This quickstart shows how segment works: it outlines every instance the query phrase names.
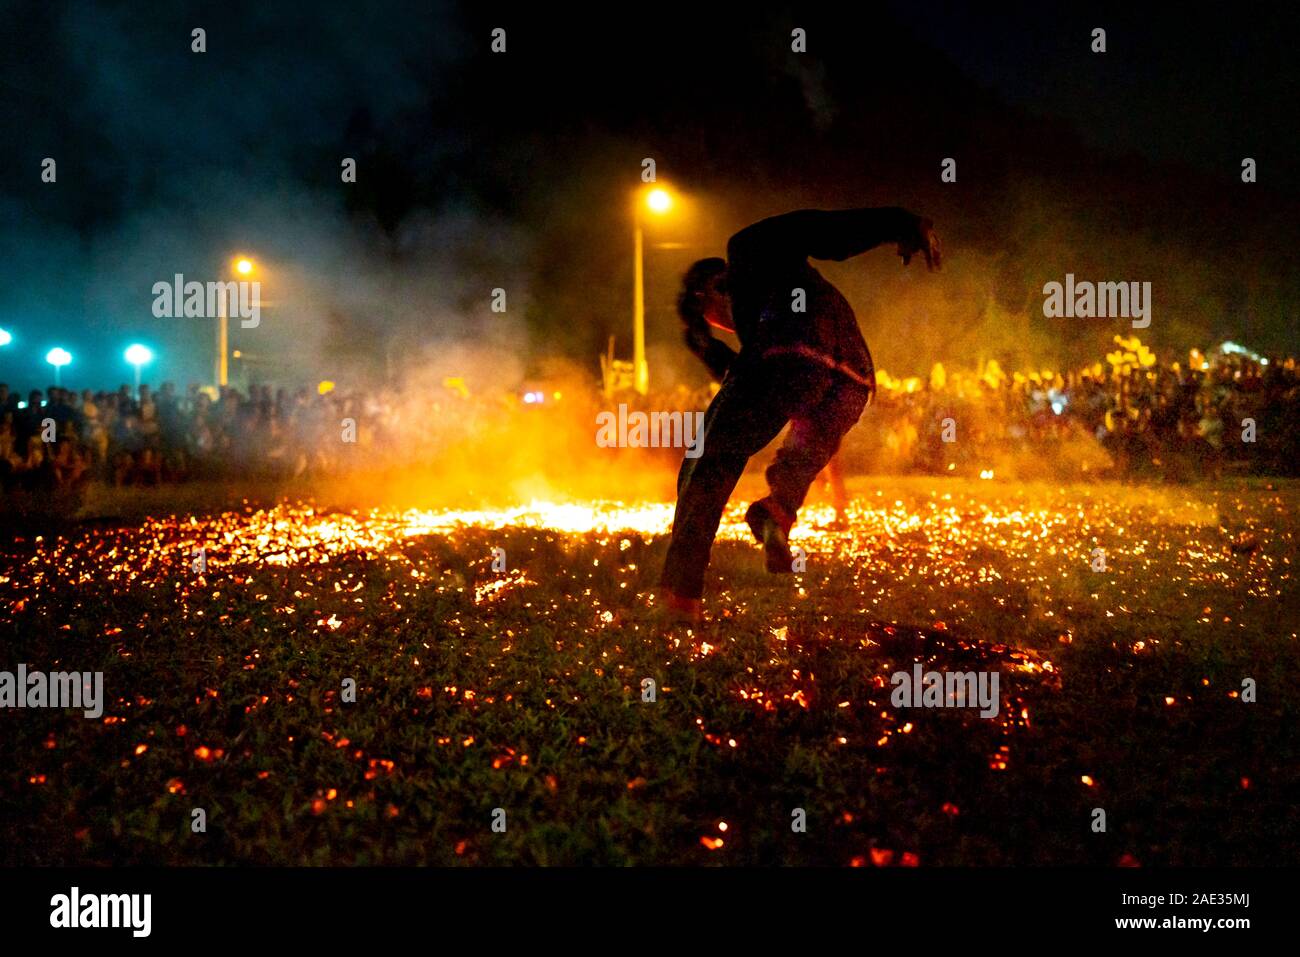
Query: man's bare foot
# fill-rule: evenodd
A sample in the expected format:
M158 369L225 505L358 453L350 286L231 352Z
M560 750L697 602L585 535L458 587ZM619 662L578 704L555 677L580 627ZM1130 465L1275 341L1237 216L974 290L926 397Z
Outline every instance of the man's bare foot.
M697 598L687 598L670 591L664 593L661 605L669 616L674 620L692 623L699 623L703 620L702 600Z

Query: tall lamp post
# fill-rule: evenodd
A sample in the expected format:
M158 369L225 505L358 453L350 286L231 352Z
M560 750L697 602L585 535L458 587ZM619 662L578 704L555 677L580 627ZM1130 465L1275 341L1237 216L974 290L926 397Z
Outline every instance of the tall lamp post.
M61 388L61 368L72 361L72 357L70 353L61 347L54 347L46 355L46 361L54 367L55 373L55 385Z
M124 353L126 361L134 367L135 385L135 392L138 400L141 386L141 367L152 360L153 354L151 350L141 344L131 344Z
M640 196L635 205L634 218L634 389L643 396L648 393L648 368L645 352L644 252L644 245L642 223L643 207L658 216L667 213L673 205L673 198L665 189L657 187Z
M223 293L218 299L217 356L215 370L215 377L218 388L228 385L228 358L229 354L228 335L228 321L226 297ZM239 256L234 262L234 271L240 278L250 277L255 268L251 259Z

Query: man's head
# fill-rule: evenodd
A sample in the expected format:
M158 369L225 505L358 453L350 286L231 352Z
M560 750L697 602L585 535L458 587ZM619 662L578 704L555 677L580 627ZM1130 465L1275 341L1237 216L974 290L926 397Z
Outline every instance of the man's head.
M688 327L695 327L702 321L718 329L734 332L731 309L731 302L727 287L727 265L724 259L717 257L698 260L689 268L683 279L683 288L678 301L679 314Z

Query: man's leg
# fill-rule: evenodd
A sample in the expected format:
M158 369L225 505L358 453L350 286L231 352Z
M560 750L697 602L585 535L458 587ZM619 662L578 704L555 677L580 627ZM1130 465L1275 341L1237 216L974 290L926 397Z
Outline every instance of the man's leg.
M679 476L678 495L671 541L660 582L679 598L700 599L711 548L725 506L750 457L767 445L780 431L787 419L773 385L755 370L741 369L730 373L706 413L701 456L684 460Z
M787 548L784 541L815 477L834 457L844 436L860 418L869 398L868 390L844 378L837 376L810 389L808 405L792 413L790 432L767 472L770 495L752 505L747 518L756 535L764 542L768 552L769 571L785 571Z

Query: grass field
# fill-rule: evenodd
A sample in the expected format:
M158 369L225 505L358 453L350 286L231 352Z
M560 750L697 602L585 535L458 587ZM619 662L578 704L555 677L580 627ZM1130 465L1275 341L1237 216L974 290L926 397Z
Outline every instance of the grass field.
M808 552L804 575L771 578L738 520L746 498L734 498L711 566L706 623L694 629L663 623L651 607L671 505L438 513L244 508L209 517L86 523L57 535L6 543L0 556L0 668L103 671L107 705L97 721L73 711L0 710L0 863L751 864L906 865L1017 864L1292 864L1300 838L1296 552L1298 485L1260 482L1166 488L858 478L850 529L834 531L827 508L811 507L792 542ZM968 709L895 709L888 677L918 661L928 670L998 670L1002 710L989 720ZM150 492L137 509L162 516L177 504ZM193 808L205 810L206 833L191 831ZM793 809L805 810L806 833L792 831ZM1257 702L1241 699L1245 678L1257 685ZM345 678L356 681L356 702L343 701ZM1095 808L1106 811L1106 832L1093 831ZM642 702L645 678L655 681L656 701ZM505 833L492 830L495 808L505 810ZM201 545L207 571L192 566Z

